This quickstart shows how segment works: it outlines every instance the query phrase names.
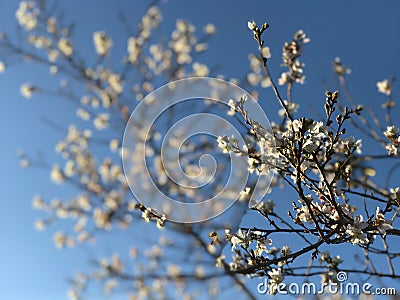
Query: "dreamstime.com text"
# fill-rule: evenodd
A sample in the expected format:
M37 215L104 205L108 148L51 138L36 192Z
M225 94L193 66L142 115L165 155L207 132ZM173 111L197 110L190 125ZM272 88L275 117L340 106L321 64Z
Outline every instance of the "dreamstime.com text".
M353 282L344 282L347 278L347 274L344 272L339 272L337 277L339 282L337 283L323 283L319 284L313 283L293 283L287 284L282 282L274 286L268 282L268 278L265 279L257 285L257 290L259 294L265 294L273 290L278 294L285 295L307 295L330 294L353 295L359 295L363 294L372 295L396 295L396 288L390 287L386 287L374 288L372 283L366 282L361 284Z

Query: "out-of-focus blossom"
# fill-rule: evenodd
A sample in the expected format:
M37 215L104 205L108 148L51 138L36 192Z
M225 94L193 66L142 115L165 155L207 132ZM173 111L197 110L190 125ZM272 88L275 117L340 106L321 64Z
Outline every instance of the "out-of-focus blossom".
M202 77L207 76L209 75L209 71L208 67L204 64L203 64L196 62L194 63L193 64L193 69L195 73L196 76Z
M256 22L254 21L248 21L247 25L250 30L253 31L257 28Z
M362 230L366 228L368 225L368 223L364 222L363 223L363 219L362 215L359 215L354 218L354 224L352 225L348 225L346 231L347 234L351 237L350 242L353 244L365 244L369 242L369 240L366 235Z
M27 99L30 99L35 91L37 91L37 88L34 86L30 84L26 83L27 84L23 84L20 88L20 92L23 97Z
M39 9L35 6L35 2L33 1L24 1L20 2L19 7L15 14L16 17L20 25L26 29L27 31L31 31L35 29L37 26L38 21Z
M54 164L50 173L50 177L52 181L58 184L62 183L63 182L65 178L64 179L64 174L63 174L59 165L55 164L55 166Z
M6 67L5 63L1 61L0 62L0 73L3 73L5 71Z
M209 35L215 34L216 32L216 27L213 25L215 24L209 23L204 27L204 32Z
M388 126L385 132L384 133L385 137L389 140L393 140L396 139L399 133L399 129L395 126Z
M386 230L393 229L392 223L390 220L386 220L384 216L384 215L380 209L380 207L377 207L375 216L374 225L376 226L380 233L385 234L386 232Z
M89 120L91 115L90 114L87 110L80 108L78 108L76 112L76 115L83 120L85 120L85 121Z
M261 52L262 56L266 58L270 58L271 56L270 48L268 47L263 47L261 50Z
M69 237L65 234L62 232L58 232L54 235L53 239L55 244L57 248L62 248L67 247L65 246L72 247L74 244L74 242L71 237Z
M379 92L388 96L390 96L392 91L392 83L387 79L383 79L385 80L379 81L376 84L378 91Z
M113 43L112 41L107 35L104 31L93 32L93 41L95 48L96 53L100 56L104 56L108 54L110 48L112 47Z
M334 60L333 64L333 68L335 73L342 76L346 75L351 74L351 69L346 66L345 66L341 63L341 59L338 57L337 56Z
M70 40L66 38L61 38L58 42L57 47L66 57L70 57L73 53L74 51L73 46Z
M119 75L117 74L110 74L110 76L108 78L108 82L111 88L118 94L122 93L123 89L121 80Z
M283 282L284 278L284 277L282 274L281 269L273 269L273 270L268 272L268 275L270 279L268 283L268 287L269 289L268 293L274 295L278 292L278 288L279 284Z
M109 115L105 113L101 113L95 118L93 122L94 122L94 127L95 125L96 129L101 130L106 129L109 125Z

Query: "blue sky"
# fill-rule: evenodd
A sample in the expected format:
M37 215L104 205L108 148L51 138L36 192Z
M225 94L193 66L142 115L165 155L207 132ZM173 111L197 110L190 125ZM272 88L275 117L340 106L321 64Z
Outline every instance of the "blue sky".
M376 92L376 81L399 73L400 34L399 1L393 1L270 1L194 1L176 0L161 4L164 20L163 32L169 33L177 17L188 20L200 28L210 22L217 26L217 35L210 41L208 53L200 61L221 66L220 72L230 77L241 77L248 68L247 54L256 51L256 44L247 28L247 20L254 20L259 23L266 21L271 25L264 38L272 53L271 66L272 76L276 79L280 76L281 50L283 42L290 40L297 29L303 29L311 39L311 43L307 45L302 61L306 63L306 85L294 89L295 100L299 102L303 110L313 113L314 108L321 112L324 88L321 81L325 80L333 86L333 76L331 70L331 62L337 55L353 70L349 80L350 85L360 103L378 106L385 98ZM0 190L2 194L0 214L0 290L1 298L13 300L26 299L66 299L67 283L65 279L81 268L89 256L85 249L77 248L60 251L54 247L51 238L53 233L65 225L59 224L46 232L35 232L33 222L39 215L31 209L31 199L38 192L52 197L58 195L57 187L49 183L48 172L43 170L24 170L19 168L16 150L22 148L28 153L34 154L39 151L50 161L57 158L52 147L62 136L41 122L43 117L50 116L61 124L68 124L71 118L76 118L72 104L47 97L34 97L27 102L19 94L20 84L26 82L42 82L49 79L45 71L34 69L32 64L11 65L4 74L0 74L1 102L0 117L0 136L2 140L0 148ZM117 56L125 51L125 33L120 23L115 21L119 10L123 10L132 24L137 23L146 6L144 1L122 1L89 0L85 1L60 1L58 6L66 12L66 17L76 22L76 45L80 50L90 49L87 55L92 55L91 33L96 30L106 30L115 41L113 52ZM16 23L14 16L18 1L5 0L0 3L0 30L13 34ZM267 110L276 107L267 102L272 98L272 91L265 91L265 103L261 104ZM395 87L395 98L399 95ZM120 235L121 243L125 236Z

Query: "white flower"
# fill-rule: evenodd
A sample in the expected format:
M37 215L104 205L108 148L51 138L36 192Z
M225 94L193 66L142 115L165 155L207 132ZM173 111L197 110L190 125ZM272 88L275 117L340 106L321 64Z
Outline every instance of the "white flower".
M399 129L395 126L388 126L385 132L384 133L385 137L390 140L394 140L397 136L398 132L399 134Z
M113 139L111 140L110 141L110 145L109 143L110 149L113 153L114 152L118 150L119 145L119 141L117 139Z
M297 112L299 105L297 103L293 102L289 102L286 100L284 100L284 102L288 111L292 114ZM286 116L286 110L284 108L280 108L278 112L278 115L283 118Z
M325 251L320 254L319 262L322 264L324 262L328 263L330 265L337 266L341 263L343 262L343 261L339 255L335 256L336 257L331 258L329 251Z
M292 82L293 80L292 75L291 77L290 73L286 72L282 72L281 76L278 80L278 84L282 86L283 85L284 85L289 82Z
M309 153L313 153L317 149L319 145L314 140L310 139L309 139L304 143L303 148L304 150Z
M93 210L93 218L95 222L96 227L102 229L102 228L109 229L111 228L111 222L110 224L109 214L108 214L101 209L101 208L98 207Z
M175 277L179 276L181 272L181 268L177 265L173 264L169 264L167 267L167 273L173 277Z
M49 73L54 75L55 74L58 72L58 67L54 65L53 65L49 67Z
M264 203L264 210L268 212L273 212L273 210L275 206L275 204L272 199L270 199L265 202Z
M250 193L250 187L245 187L245 189L244 190L240 192L240 196L239 200L242 200L247 199Z
M303 43L306 44L304 43L309 43L310 41L310 39L308 38L303 30L298 30L300 31L297 31L294 37L295 37L295 39L299 40Z
M390 190L389 190L391 194L392 195L390 195L392 199L396 200L399 199L400 189L399 187L395 187L397 188L390 188Z
M32 207L35 209L44 209L46 207L46 203L44 202L43 198L39 196L35 196L32 200Z
M230 242L231 240L232 246L232 252L236 247L238 245L243 245L244 248L247 248L250 241L251 241L250 236L250 230L249 230L245 233L240 229L239 229L237 234L232 236Z
M64 169L64 173L66 177L71 177L75 175L76 171L76 166L74 161L72 160L68 160L65 165Z
M330 255L329 251L325 251L321 253L320 256L319 261L320 263L327 262L330 260Z
M104 293L108 294L109 293L117 286L117 281L114 279L111 279L107 280L104 284L104 288L103 286Z
M382 81L378 81L376 84L378 91L379 92L388 96L392 95L391 94L392 89L392 85L390 81L389 83L389 80L385 79Z
M105 113L101 113L103 114L99 114L94 120L94 125L98 130L102 130L108 127L109 125L109 115Z
M232 146L228 137L226 136L220 136L217 138L218 146L218 147L223 149L223 153L228 153L232 150Z
M34 224L35 229L39 231L41 231L45 229L46 225L46 223L42 220L36 220Z
M272 244L272 240L264 237L257 239L257 244L255 252L256 256L259 256L263 254L263 252L268 253L267 245L271 245Z
M274 295L277 293L278 288L279 284L283 281L284 278L281 272L281 269L273 269L273 270L268 272L270 279L268 283L269 290L268 293Z
M230 108L230 109L227 113L228 115L233 116L235 115L236 105L235 103L231 98L228 102L228 104Z
M291 252L291 250L289 246L283 246L281 250L282 256L284 257L290 254Z
M343 261L339 255L338 255L332 258L332 264L337 265L338 265L343 262Z
M142 212L142 218L147 222L149 222L152 216L152 210L149 208L146 209L146 210Z
M209 71L208 67L204 64L203 64L197 62L193 63L193 66L192 66L196 76L202 77L207 76L208 76L209 72Z
M261 78L260 74L254 73L255 72L251 72L247 74L247 80L252 86L256 86L259 82Z
M266 87L270 87L272 85L271 81L269 77L267 77L265 78L260 81L261 87L266 88Z
M33 93L33 92L37 91L37 88L30 84L26 84L28 83L24 84L20 87L20 92L24 98L29 99L30 99Z
M59 51L57 49L53 49L49 51L48 54L48 60L51 62L55 62L59 56Z
M142 42L138 39L134 37L132 37L128 39L127 50L128 54L128 58L131 63L136 63L137 61L137 59L141 51L141 46Z
M334 61L334 70L337 74L342 75L351 74L351 69L346 66L342 65L341 63L341 59L338 57L336 57Z
M30 31L36 28L37 24L37 18L39 14L39 10L35 6L35 2L33 1L24 1L20 2L19 7L15 14L16 17L20 25L26 29L28 31Z
M216 267L218 268L222 268L224 265L225 255L220 255L216 260Z
M6 67L4 62L0 61L0 73L3 73L5 71Z
M268 58L272 57L271 56L270 49L269 47L263 47L261 51L263 57Z
M359 215L354 218L354 224L352 225L347 225L346 233L351 237L350 242L353 244L359 244L357 243L365 244L369 242L368 238L367 238L365 233L361 231L366 228L368 225L368 223L364 222L363 223L363 219L362 215Z
M377 207L376 210L376 214L374 222L374 226L375 224L380 233L385 234L387 229L393 229L392 224L391 226L392 222L390 221L385 219L384 214L381 212L380 207Z
M204 32L209 35L215 34L216 30L215 26L213 25L215 24L209 23L204 27Z
M160 218L158 218L156 224L157 222L157 228L161 229L164 228L166 220L166 216L164 215Z
M57 46L58 48L65 56L70 57L73 53L74 50L72 45L71 41L65 38L61 38L58 42Z
M289 127L291 127L292 128L294 132L300 132L300 130L302 127L303 126L303 122L300 120L296 120L298 119L294 120L289 123Z
M254 21L248 21L247 25L250 30L254 31L257 27L256 22Z
M30 161L26 158L21 158L20 162L20 166L23 168L27 168L30 164Z
M72 247L74 243L72 239L63 233L61 232L57 232L53 237L54 242L57 248L63 248L67 246Z
M106 55L113 44L112 40L108 37L104 31L93 32L93 41L95 48L97 54L101 56L102 56Z
M56 24L57 26L56 22L57 23L56 19L53 17L51 17L47 19L47 32L54 34L55 33L57 29Z
M85 121L89 120L91 115L90 114L87 110L80 108L78 108L76 112L76 115L83 120L85 120Z
M298 218L301 222L305 222L312 223L312 217L307 206L302 206L301 208L297 209L297 213L296 218Z
M56 183L62 183L64 180L64 176L59 165L55 164L52 169L50 175L51 180Z
M121 80L119 75L117 74L111 74L108 78L108 82L110 86L115 92L119 94L122 93L123 89Z

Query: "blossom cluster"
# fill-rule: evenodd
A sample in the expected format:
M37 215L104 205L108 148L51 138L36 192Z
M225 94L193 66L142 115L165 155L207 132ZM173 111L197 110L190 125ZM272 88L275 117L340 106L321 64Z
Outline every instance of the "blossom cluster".
M291 202L294 213L287 211L292 225L276 212L273 206L268 209L262 202L254 208L264 217L270 226L254 228L240 228L236 234L226 234L226 238L232 246L233 258L229 264L231 269L238 273L256 276L266 276L270 278L269 292L273 294L277 293L277 286L284 278L285 271L281 267L303 255L305 249L294 250L286 246L280 248L274 247L270 236L289 231L308 242L309 248L315 250L312 254L313 259L319 257L320 263L326 266L325 272L321 273L323 282L327 283L336 282L336 275L343 261L339 255L333 256L327 251L320 253L317 249L321 243L332 244L348 243L362 248L375 246L378 238L382 239L387 248L386 236L393 233L398 207L398 189L378 190L383 199L373 195L378 191L370 180L377 172L363 161L361 140L347 134L346 126L358 118L365 123L362 106L344 107L339 103L340 97L338 92L326 92L325 117L321 120L294 117L299 105L294 102L282 100L272 80L271 85L282 107L279 115L283 120L278 123L272 123L273 132L268 132L258 124L244 108L245 98L230 101L228 115L240 115L254 140L253 144L238 145L238 141L234 137L220 136L217 141L224 152L248 156L249 172L256 169L260 175L265 167L279 174L280 186L287 185L294 189L299 198L298 203ZM284 65L290 69L280 80L280 84L302 83L304 79L302 65L298 60L303 50L302 45L310 41L303 32L299 31L292 42L285 44L283 56ZM399 129L391 123L383 133L389 143L386 147L389 155L396 155L399 144ZM348 200L358 196L368 199L371 205L375 205L375 211L370 213L365 206L363 211ZM265 47L261 35L265 28L258 28L255 22L249 22L248 26L253 32L260 47ZM350 69L342 65L337 58L334 63L334 72L344 81L344 74L350 74ZM391 96L392 84L386 80L377 83L378 91L388 96ZM386 208L376 205L374 201L387 203ZM308 235L316 238L315 243L310 242ZM267 79L270 79L265 59L264 66L267 70ZM221 265L222 256L217 261L217 265ZM260 66L254 63L255 71ZM276 220L280 221L283 225L277 225ZM389 253L386 247L382 252ZM288 268L287 274L293 272Z
M303 30L298 30L300 31L296 32L292 41L284 44L282 53L282 57L283 65L290 69L286 72L283 72L280 77L278 81L279 85L291 84L294 82L302 84L305 82L305 77L303 73L303 69L305 64L300 62L299 58L303 51L304 44L309 43L310 39L306 35Z

